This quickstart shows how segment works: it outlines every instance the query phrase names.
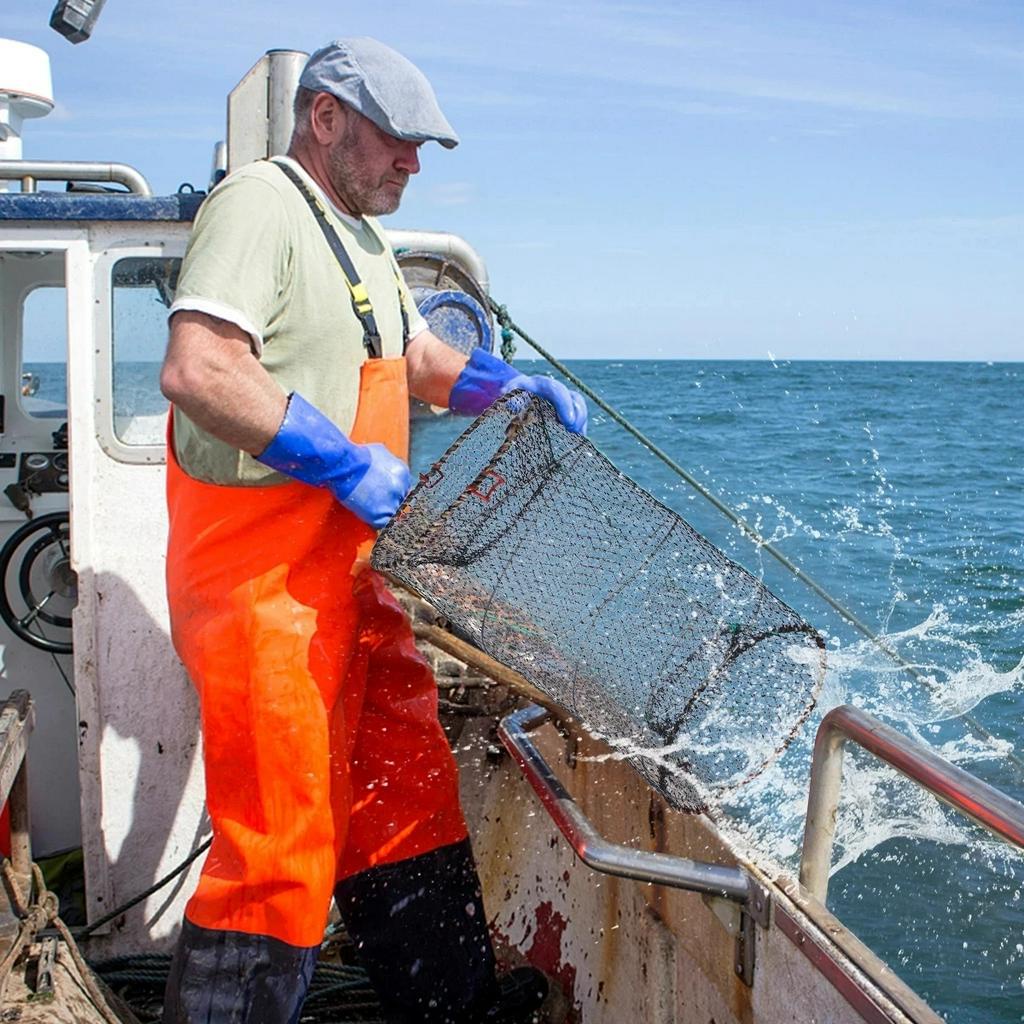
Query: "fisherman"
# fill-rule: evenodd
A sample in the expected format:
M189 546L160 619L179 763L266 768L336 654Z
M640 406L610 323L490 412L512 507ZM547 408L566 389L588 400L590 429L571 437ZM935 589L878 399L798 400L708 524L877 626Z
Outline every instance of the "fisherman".
M212 845L186 914L167 989L165 1022L297 1022L325 928L332 894L391 1022L525 1021L544 997L544 977L529 970L499 984L457 786L457 770L437 716L436 686L399 604L366 562L367 548L408 492L408 395L462 414L478 415L503 393L522 387L551 401L569 430L586 429L584 399L547 376L527 377L479 348L468 360L434 336L416 310L375 216L395 212L427 140L451 149L459 142L424 75L401 54L371 38L348 38L323 46L305 64L295 100L295 127L287 157L246 165L219 184L200 210L180 274L160 386L172 403L168 459L169 538L167 576L173 640L200 697Z

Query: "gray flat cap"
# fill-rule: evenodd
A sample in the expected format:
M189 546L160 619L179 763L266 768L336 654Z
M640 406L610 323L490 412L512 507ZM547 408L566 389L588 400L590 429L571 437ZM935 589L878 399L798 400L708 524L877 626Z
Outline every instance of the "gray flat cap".
M392 136L412 142L436 141L448 149L457 146L459 139L440 109L432 87L422 72L400 53L374 39L366 37L352 37L336 40L312 54L300 75L299 86L310 90L329 93L356 110Z

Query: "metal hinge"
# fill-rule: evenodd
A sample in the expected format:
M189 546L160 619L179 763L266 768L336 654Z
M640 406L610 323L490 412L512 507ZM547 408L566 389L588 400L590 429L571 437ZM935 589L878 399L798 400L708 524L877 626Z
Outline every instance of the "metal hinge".
M756 954L756 925L766 929L769 925L771 900L768 892L750 878L750 896L746 902L742 903L706 894L701 898L734 940L734 973L749 987L753 985Z

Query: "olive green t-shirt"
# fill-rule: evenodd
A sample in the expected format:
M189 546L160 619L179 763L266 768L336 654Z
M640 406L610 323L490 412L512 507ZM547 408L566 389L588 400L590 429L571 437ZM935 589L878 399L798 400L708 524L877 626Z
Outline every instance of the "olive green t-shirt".
M285 393L297 392L348 433L356 414L361 363L367 358L362 325L354 312L344 276L303 196L279 167L262 160L243 167L220 183L200 208L184 259L171 312L196 310L236 324L250 335L254 353ZM289 161L319 198L369 294L386 357L401 356L403 335L399 288L403 291L412 338L426 327L397 271L396 261L375 220L350 218L336 210L297 163ZM218 484L272 484L286 480L243 452L209 435L175 408L174 421L175 456L184 470L197 479Z

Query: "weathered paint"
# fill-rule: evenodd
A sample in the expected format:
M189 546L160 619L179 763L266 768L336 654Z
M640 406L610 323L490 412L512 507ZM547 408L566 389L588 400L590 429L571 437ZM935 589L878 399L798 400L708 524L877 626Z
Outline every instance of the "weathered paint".
M155 222L191 222L206 195L201 192L182 192L171 196L145 197L119 193L70 193L54 191L42 191L34 193L0 193L0 220L48 222Z
M697 894L597 874L579 863L509 759L481 773L489 723L479 719L466 726L459 743L477 853L488 911L501 938L548 972L563 989L577 1024L619 1024L623 1021L662 1024L859 1024L866 1019L848 997L855 990L880 1018L898 1024L936 1019L926 1011L908 1017L887 997L884 980L899 984L890 972L873 979L860 972L833 941L842 938L819 929L764 875L757 873L779 906L784 905L828 951L850 985L845 995L778 926L757 927L754 984L747 987L734 971L734 940ZM534 736L541 750L601 833L611 841L726 865L736 865L739 857L706 816L672 812L626 763L593 759L604 748L584 739L573 767L565 765L565 743L551 727Z
M82 734L79 756L88 911L92 920L143 891L181 862L206 832L196 699L169 639L164 582L166 528L163 466L118 462L101 446L100 437L109 433L109 381L101 368L109 363L108 342L98 346L95 340L109 338L109 266L121 255L181 256L190 230L187 224L166 225L164 243L153 243L153 226L142 222L90 226L87 247L68 261L69 347L68 377L71 450L71 525L73 564L79 574L79 603L74 616L75 675ZM99 957L166 948L173 942L199 863L170 886L148 898L143 907L114 922L107 934L90 939L88 954Z

